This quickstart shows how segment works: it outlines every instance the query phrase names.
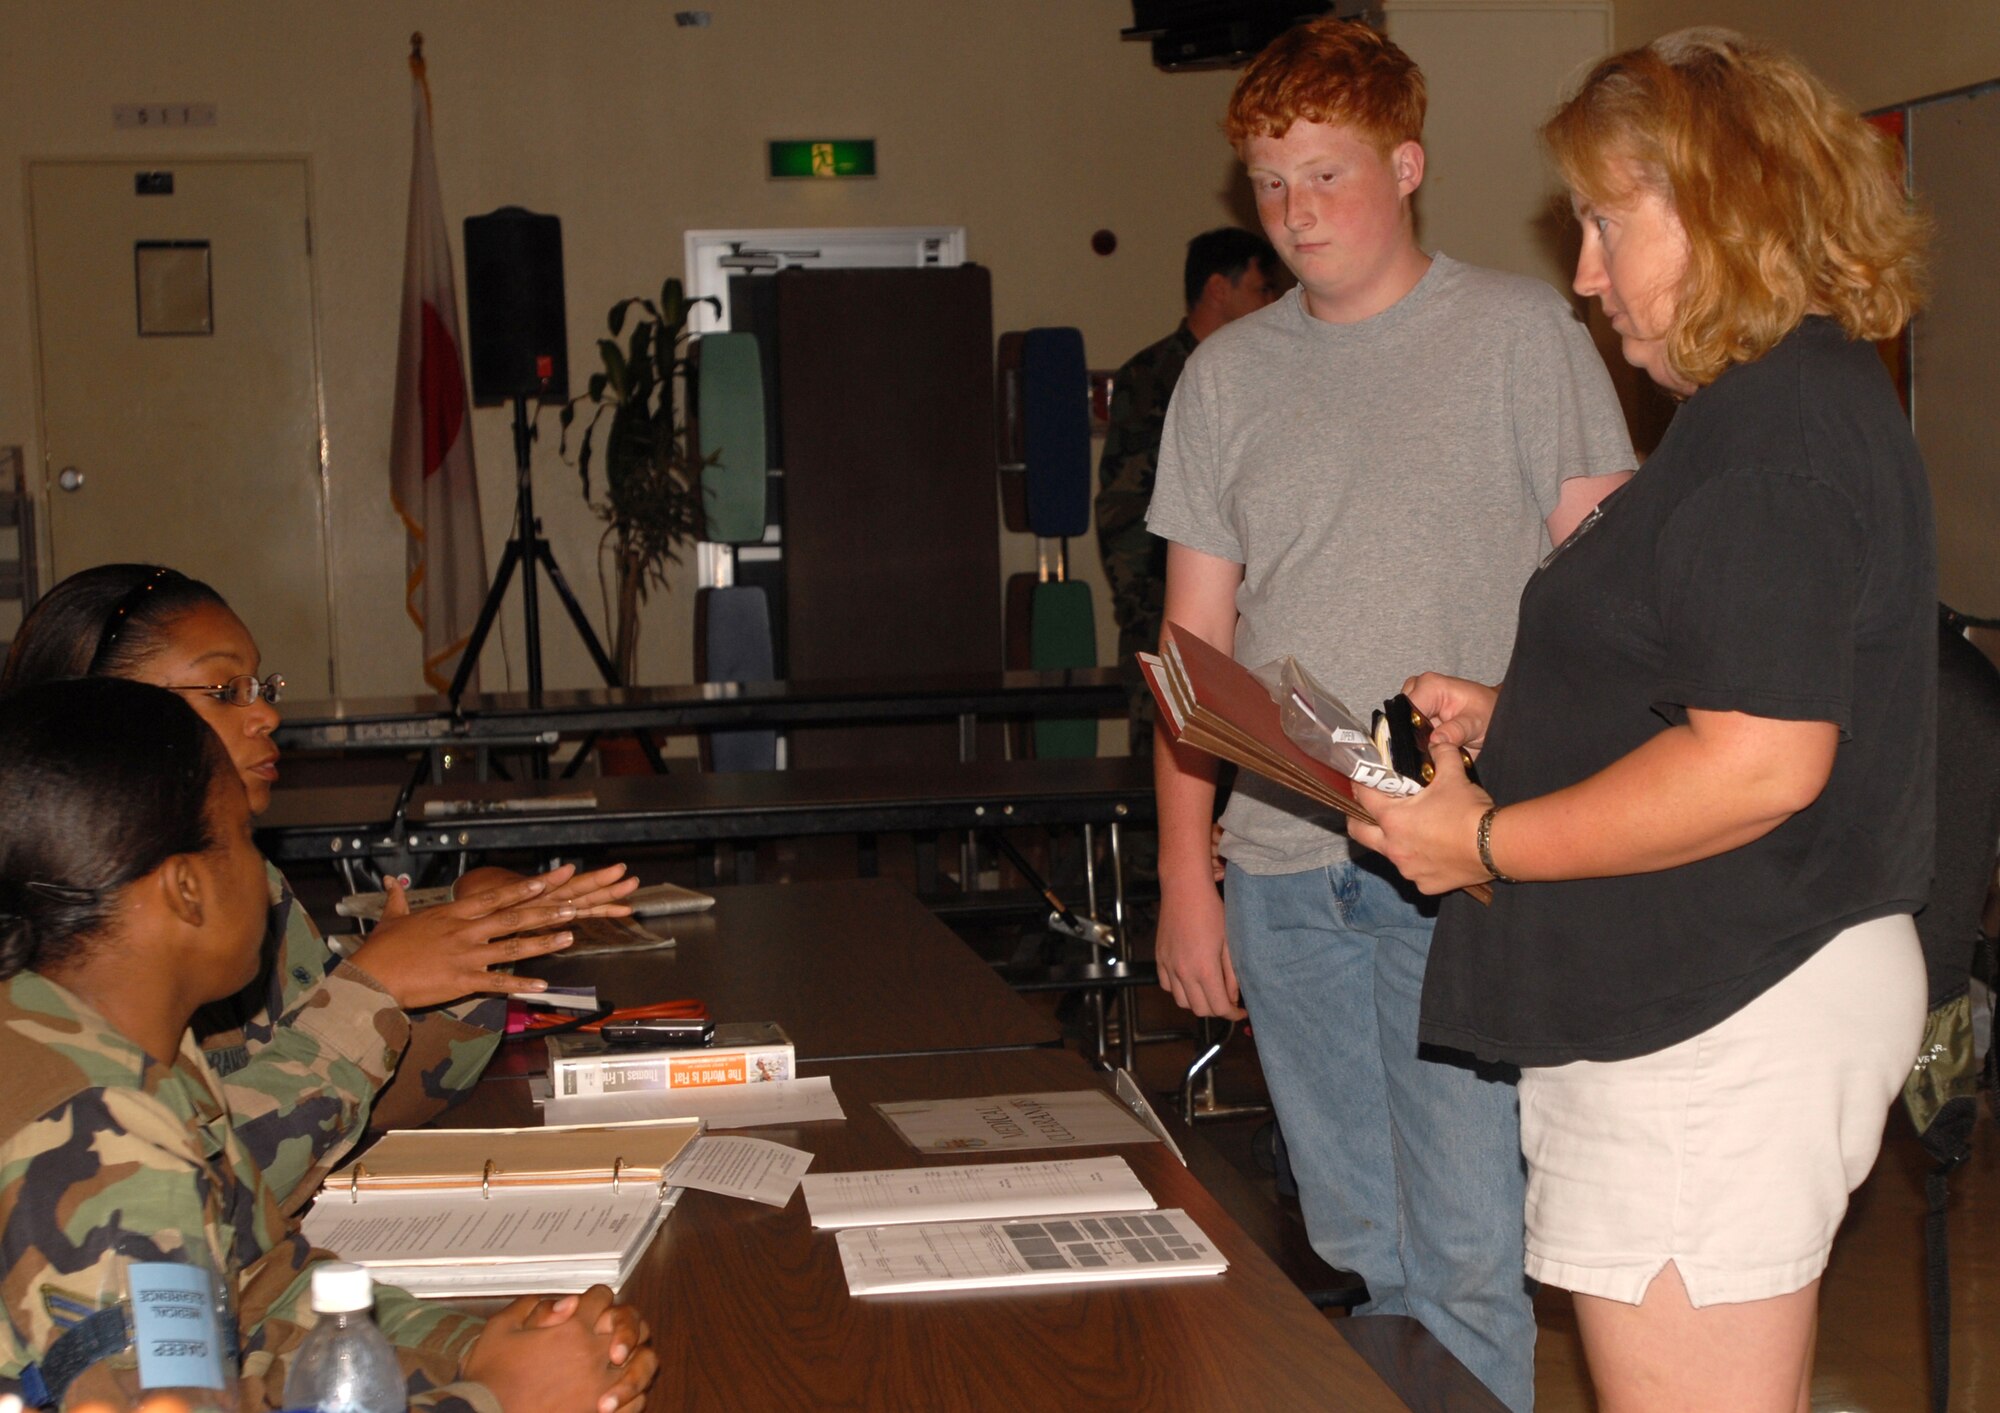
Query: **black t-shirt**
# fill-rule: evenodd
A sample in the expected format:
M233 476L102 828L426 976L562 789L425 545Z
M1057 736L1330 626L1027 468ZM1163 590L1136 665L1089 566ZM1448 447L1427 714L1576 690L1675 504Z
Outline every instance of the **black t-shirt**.
M1736 1013L1849 925L1922 906L1931 876L1934 827L1936 648L1934 531L1925 471L1877 352L1815 316L1757 362L1733 367L1687 401L1643 470L1535 574L1523 592L1516 644L1478 769L1500 805L1546 794L1592 775L1698 709L1837 723L1842 733L1831 776L1818 800L1760 839L1717 856L1665 871L1603 879L1496 886L1490 908L1458 893L1445 901L1428 967L1421 1034L1425 1041L1527 1066L1628 1058L1684 1041Z

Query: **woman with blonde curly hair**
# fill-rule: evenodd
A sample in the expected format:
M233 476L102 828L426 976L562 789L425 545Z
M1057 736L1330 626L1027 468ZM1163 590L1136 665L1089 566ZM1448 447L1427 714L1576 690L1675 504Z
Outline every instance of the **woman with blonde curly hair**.
M1935 548L1925 471L1873 341L1897 333L1917 303L1923 226L1903 194L1893 148L1791 58L1724 30L1686 30L1601 62L1544 129L1584 230L1575 289L1600 301L1629 361L1684 401L1656 454L1545 562L1523 592L1515 654L1500 688L1426 674L1408 686L1444 741L1478 752L1479 786L1442 750L1437 783L1413 800L1379 802L1382 829L1355 831L1429 893L1494 882L1490 908L1458 895L1444 904L1425 989L1422 1039L1520 1065L1530 1275L1571 1290L1603 1410L1807 1410L1819 1280L1850 1193L1867 1174L1921 1034L1926 979L1911 916L1925 901L1931 868L1935 742Z

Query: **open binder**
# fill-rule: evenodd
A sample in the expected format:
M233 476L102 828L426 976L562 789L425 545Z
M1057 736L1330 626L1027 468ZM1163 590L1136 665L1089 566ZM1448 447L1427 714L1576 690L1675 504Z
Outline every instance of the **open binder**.
M520 1128L396 1130L387 1134L356 1161L327 1178L321 1192L355 1202L370 1194L407 1193L454 1194L485 1199L514 1190L603 1186L617 1193L628 1185L659 1191L669 1168L701 1130L699 1119L666 1119L587 1125L556 1125Z
M1173 740L1235 764L1362 822L1375 822L1355 783L1333 766L1312 757L1285 733L1278 703L1250 671L1191 632L1169 621L1163 629L1160 655L1138 653L1138 663L1160 709L1160 718ZM1481 883L1463 890L1483 902L1491 900L1491 886Z
M667 1187L670 1167L702 1129L698 1118L516 1129L400 1130L387 1135L355 1163L329 1177L303 1221L303 1233L314 1244L371 1269L377 1279L428 1297L574 1292L602 1282L616 1288L628 1278L679 1192Z

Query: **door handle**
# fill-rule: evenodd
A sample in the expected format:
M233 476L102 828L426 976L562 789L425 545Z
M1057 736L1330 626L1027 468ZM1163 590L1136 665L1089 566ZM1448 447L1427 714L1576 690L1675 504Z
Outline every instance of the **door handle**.
M74 466L67 466L60 471L56 481L62 491L74 493L82 488L85 480L84 473Z

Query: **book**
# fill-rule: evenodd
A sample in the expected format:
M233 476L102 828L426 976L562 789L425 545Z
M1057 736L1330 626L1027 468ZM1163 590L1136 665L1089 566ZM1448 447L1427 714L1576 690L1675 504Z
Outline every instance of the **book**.
M699 1117L707 1131L845 1120L846 1116L827 1076L751 1084L645 1091L564 1099L555 1096L545 1074L530 1079L530 1096L544 1107L545 1118L552 1123L596 1123L660 1117ZM537 1081L544 1091L537 1095Z
M837 1232L836 1240L850 1294L858 1296L905 1292L1015 1287L1219 1275L1229 1263L1182 1210L1166 1209L1141 1214L1097 1213L1044 1220L967 1222L851 1228Z
M704 911L715 906L716 899L710 894L668 883L640 887L621 901L630 907L635 918L690 913Z
M552 1097L562 1099L796 1079L796 1051L781 1026L771 1022L717 1024L711 1043L703 1046L657 1047L613 1045L594 1033L572 1031L547 1038Z
M328 1178L301 1223L308 1240L426 1298L580 1291L595 1283L618 1286L628 1277L674 1200L667 1173L702 1129L698 1119L533 1128L397 1130L385 1136L356 1161Z
M807 1175L802 1182L812 1225L819 1228L1037 1217L1096 1212L1153 1210L1157 1203L1122 1157L978 1164Z
M1335 766L1310 755L1285 732L1280 704L1249 670L1186 629L1169 621L1163 629L1160 654L1138 654L1140 669L1161 710L1161 718L1173 740L1234 763L1354 819L1373 824L1374 820L1356 783ZM1490 901L1491 886L1481 883L1464 890L1482 901Z

